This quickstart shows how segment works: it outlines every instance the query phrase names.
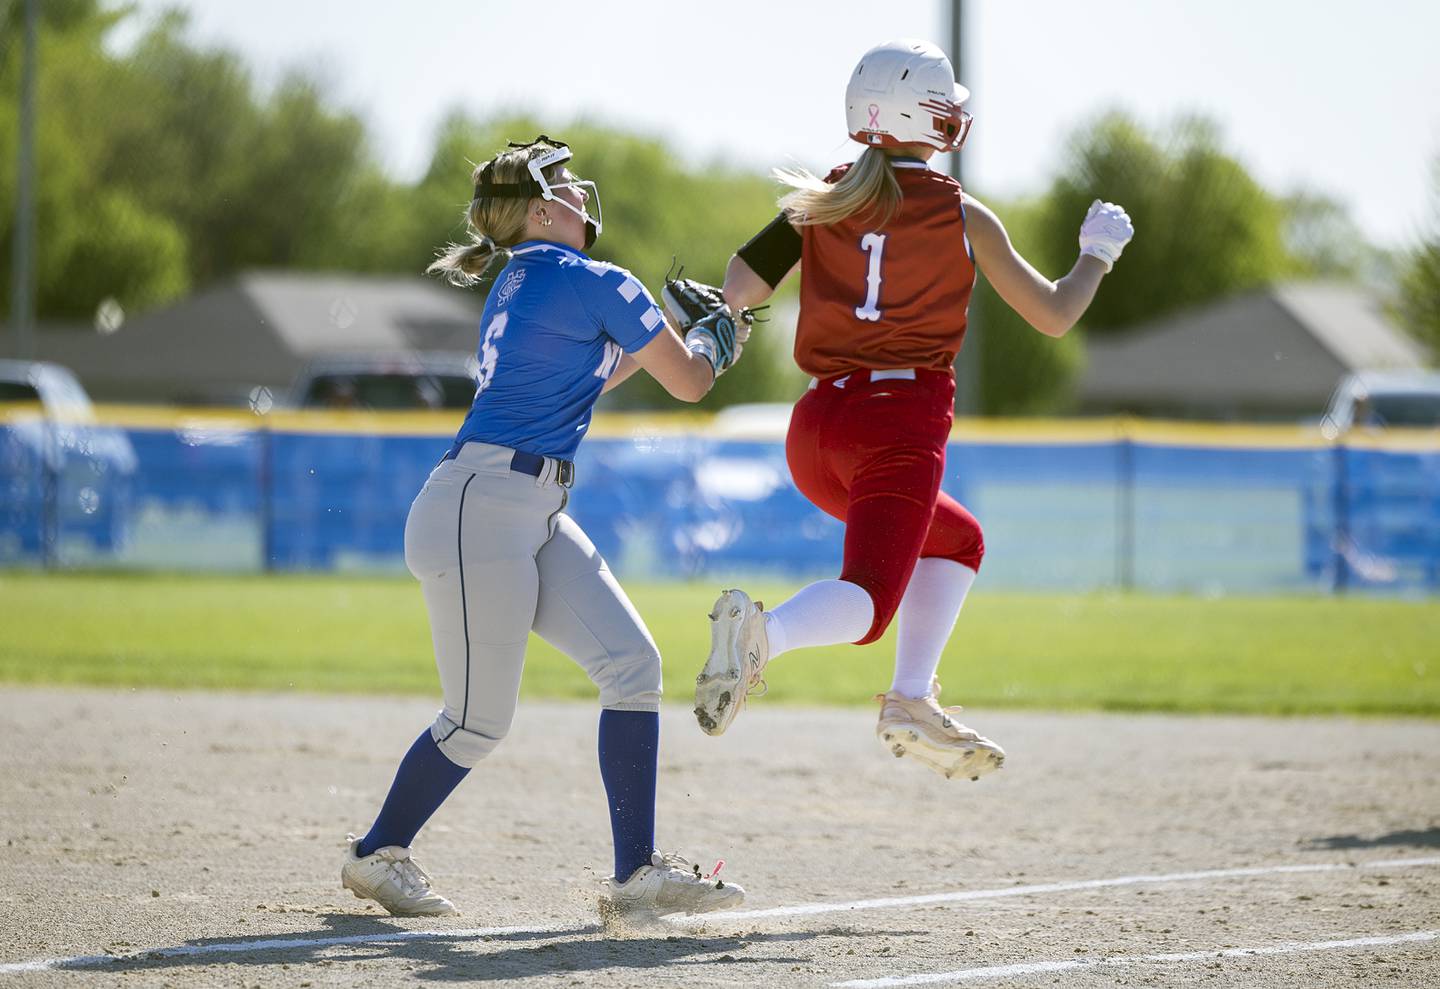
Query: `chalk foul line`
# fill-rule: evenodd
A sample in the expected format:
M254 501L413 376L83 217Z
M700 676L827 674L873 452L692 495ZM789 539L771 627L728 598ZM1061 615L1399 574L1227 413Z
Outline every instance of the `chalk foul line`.
M1148 875L1138 875L1089 880L1040 884L1021 884L1007 887L848 901L810 903L747 911L731 911L687 918L677 922L686 925L722 924L730 921L802 916L863 910L901 909L927 905L1141 885L1150 885L1293 874L1346 872L1361 869L1401 869L1440 865L1440 856L1352 863L1328 863L1223 869Z
M1440 856L1350 863L1322 863L1223 869L1012 886L921 895L822 903L807 903L750 911L728 911L717 914L674 919L676 927L692 927L760 919L808 916L841 912L903 909L934 904L1112 888L1280 875L1419 868L1440 865ZM220 941L147 949L124 955L106 954L0 963L0 975L60 969L88 969L117 963L197 957L220 954L314 949L350 945L395 943L430 940L467 939L513 935L546 936L580 932L575 926L540 926L536 927L492 927L463 929L401 930L363 934Z
M1222 958L1246 958L1345 949L1374 948L1433 941L1440 937L1440 930L1421 930L1398 935L1365 937L1315 942L1289 942L1259 947L1218 949L1205 951L1057 960L981 967L944 972L831 982L833 989L882 989L1067 972L1083 969L1215 960Z

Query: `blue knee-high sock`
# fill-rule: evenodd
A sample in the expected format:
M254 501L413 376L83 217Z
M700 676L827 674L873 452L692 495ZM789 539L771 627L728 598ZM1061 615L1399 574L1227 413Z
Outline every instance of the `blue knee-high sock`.
M401 762L390 790L379 814L370 830L357 849L357 854L364 856L379 848L394 845L409 847L418 832L470 770L451 761L439 748L427 728L416 740Z
M621 711L605 709L600 713L598 750L601 773L608 799L614 846L614 874L622 883L639 867L650 864L654 843L654 827L659 725L658 712Z

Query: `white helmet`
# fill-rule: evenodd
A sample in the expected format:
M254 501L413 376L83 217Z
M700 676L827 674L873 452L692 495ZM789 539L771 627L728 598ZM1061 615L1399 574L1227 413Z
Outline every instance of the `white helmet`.
M866 52L853 73L846 90L846 118L850 138L870 146L886 147L907 144L924 144L942 151L957 151L963 145L973 118L961 108L970 95L968 89L956 82L950 60L939 47L926 41L904 39L885 43Z

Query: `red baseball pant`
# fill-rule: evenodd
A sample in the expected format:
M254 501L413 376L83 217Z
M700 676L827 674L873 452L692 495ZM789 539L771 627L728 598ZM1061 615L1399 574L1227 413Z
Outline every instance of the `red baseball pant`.
M916 370L913 378L871 378L871 371L860 371L819 382L795 405L786 442L787 461L796 485L813 504L846 524L843 570L839 578L864 587L874 602L874 620L868 633L856 644L871 643L883 634L893 618L919 557L947 558L977 571L984 554L983 533L972 513L940 490L947 441L953 419L954 379L948 371Z

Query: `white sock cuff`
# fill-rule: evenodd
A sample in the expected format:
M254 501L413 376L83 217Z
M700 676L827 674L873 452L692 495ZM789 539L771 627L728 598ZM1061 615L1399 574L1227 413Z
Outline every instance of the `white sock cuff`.
M788 649L851 643L860 639L869 631L874 619L874 603L868 591L856 584L838 579L830 579L809 584L766 615L767 632L772 632L770 651L771 658Z

